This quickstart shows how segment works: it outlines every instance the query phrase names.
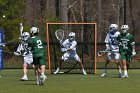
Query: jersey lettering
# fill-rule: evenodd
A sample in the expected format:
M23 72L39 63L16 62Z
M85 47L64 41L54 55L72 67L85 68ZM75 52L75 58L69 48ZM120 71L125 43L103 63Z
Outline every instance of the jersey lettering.
M43 48L42 41L41 40L37 40L37 47L39 48Z

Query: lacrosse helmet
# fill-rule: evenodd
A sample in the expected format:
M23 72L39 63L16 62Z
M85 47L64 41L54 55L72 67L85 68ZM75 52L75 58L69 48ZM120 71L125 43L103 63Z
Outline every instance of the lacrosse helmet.
M118 25L116 24L111 24L109 27L109 31L113 36L117 30L118 32Z
M70 32L69 35L69 40L71 41L75 39L75 33L74 32Z
M33 34L38 34L39 32L39 28L35 27L33 27L30 29L30 33Z
M23 40L26 41L30 38L30 34L27 32L23 32L22 37Z
M122 34L127 34L129 29L129 26L127 25L123 25L122 24L121 29Z

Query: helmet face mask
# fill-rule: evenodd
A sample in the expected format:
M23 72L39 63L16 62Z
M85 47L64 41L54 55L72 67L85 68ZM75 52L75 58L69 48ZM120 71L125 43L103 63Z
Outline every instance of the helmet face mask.
M109 27L109 31L113 36L117 30L118 32L118 25L116 24L111 24Z
M129 26L127 25L123 25L122 24L121 29L122 34L127 34L129 29Z
M22 39L25 41L26 41L30 38L30 34L28 32L24 32L22 35Z
M69 40L71 41L75 39L75 33L74 32L70 32L69 35Z

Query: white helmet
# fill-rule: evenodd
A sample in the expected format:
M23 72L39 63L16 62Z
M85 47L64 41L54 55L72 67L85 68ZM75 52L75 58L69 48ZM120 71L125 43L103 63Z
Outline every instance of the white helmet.
M129 28L129 26L127 25L122 25L121 28L122 33L124 34L128 32Z
M112 35L113 34L117 31L118 31L118 25L116 24L111 24L109 27L109 31Z
M70 32L69 35L69 40L74 40L75 38L75 33L74 32Z
M30 38L30 34L27 32L23 32L22 37L23 40L25 41L29 39Z
M30 30L31 35L32 34L39 33L39 28L35 27L32 27Z

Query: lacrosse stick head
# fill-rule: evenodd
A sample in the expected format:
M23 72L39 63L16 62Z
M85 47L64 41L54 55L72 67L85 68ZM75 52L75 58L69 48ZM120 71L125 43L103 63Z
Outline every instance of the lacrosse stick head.
M55 31L55 35L58 40L61 41L64 39L64 30L60 29L59 29Z

